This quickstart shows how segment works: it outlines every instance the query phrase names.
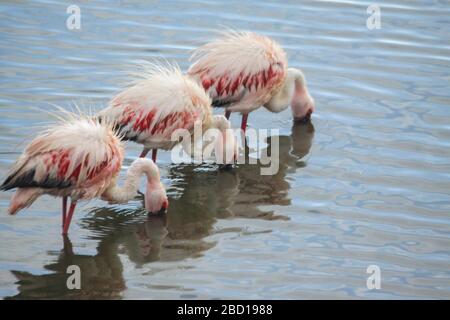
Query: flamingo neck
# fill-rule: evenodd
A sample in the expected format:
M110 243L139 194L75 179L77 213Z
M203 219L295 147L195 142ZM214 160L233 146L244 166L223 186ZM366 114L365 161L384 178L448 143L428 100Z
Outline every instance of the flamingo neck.
M296 95L299 95L306 91L306 80L301 69L289 68L284 82L282 86L264 106L266 108L270 111L277 113L282 111L286 109L292 102Z
M102 198L111 203L125 203L133 199L137 196L137 192L141 176L145 174L147 178L147 186L160 186L160 177L158 168L151 159L143 158L138 158L132 163L127 172L126 179L121 187L114 183L103 193Z

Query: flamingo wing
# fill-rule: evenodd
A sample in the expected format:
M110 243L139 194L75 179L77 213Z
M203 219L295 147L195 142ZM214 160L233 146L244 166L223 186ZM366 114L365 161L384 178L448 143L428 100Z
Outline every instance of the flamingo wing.
M171 134L177 129L193 129L195 121L204 119L210 112L210 99L201 87L190 78L182 75L180 71L169 70L151 74L146 79L139 81L133 86L120 93L112 99L108 107L100 112L100 119L104 118L113 123L125 140L130 140L145 144L146 140L159 141L165 141L170 140Z
M111 105L100 113L113 120L120 134L124 139L138 142L142 142L151 137L159 137L165 139L169 139L172 132L178 128L191 129L197 119L200 119L202 115L201 110L193 107L191 103L183 104L176 104L172 101L177 99L175 96L169 104L161 105L156 105L152 98L147 95L143 95L138 88L131 88L116 97L111 101Z
M248 32L232 32L227 34L222 38L209 43L195 50L191 58L194 62L187 73L196 79L210 95L213 101L213 107L228 107L245 100L245 108L254 109L267 102L275 91L280 87L286 75L287 62L285 53L277 43L267 37Z
M34 139L19 158L11 173L4 182L0 188L6 190L17 188L65 189L71 187L86 187L97 182L100 176L111 175L119 171L123 155L121 148L113 139L106 143L103 136L92 136L98 134L102 135L102 132L94 132L91 126L70 126L61 126Z

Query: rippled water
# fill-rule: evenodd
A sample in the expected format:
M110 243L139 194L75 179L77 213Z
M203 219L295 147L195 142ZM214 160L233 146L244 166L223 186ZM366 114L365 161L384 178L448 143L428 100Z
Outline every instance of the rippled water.
M169 153L161 153L158 159L171 202L167 216L146 217L139 200L124 206L109 206L100 201L89 202L79 208L71 228L70 240L60 237L60 202L48 197L41 198L30 208L11 218L5 213L12 192L0 192L0 297L8 298L331 298L450 298L450 32L450 10L448 1L381 1L381 29L370 31L366 26L368 1L331 1L229 1L223 2L77 1L81 9L81 31L70 31L65 26L67 4L57 1L17 1L0 4L0 111L0 175L3 180L8 169L40 125L48 121L48 114L38 110L51 109L49 102L68 108L72 102L100 109L121 87L130 66L142 60L164 57L187 69L189 50L214 36L214 31L225 26L256 31L274 37L286 48L291 66L303 68L318 107L311 124L292 126L290 113L273 114L260 110L251 114L249 124L253 128L280 128L280 171L274 176L260 176L258 165L241 165L233 171L217 171L214 166L170 165ZM65 290L67 265L78 264L82 270L82 290ZM366 268L373 263L381 268L381 290L368 290ZM125 166L140 152L140 146L128 142ZM239 125L239 116L233 115L233 124Z

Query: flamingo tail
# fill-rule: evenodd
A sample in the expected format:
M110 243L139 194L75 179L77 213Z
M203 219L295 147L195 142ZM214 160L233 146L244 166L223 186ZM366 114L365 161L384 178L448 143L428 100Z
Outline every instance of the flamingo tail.
M19 211L24 208L28 207L44 192L40 189L36 188L18 188L11 200L10 205L7 212L11 215L15 215Z

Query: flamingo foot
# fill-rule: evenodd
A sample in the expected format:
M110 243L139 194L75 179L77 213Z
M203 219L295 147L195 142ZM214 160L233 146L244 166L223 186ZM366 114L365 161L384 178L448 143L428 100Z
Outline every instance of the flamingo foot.
M159 211L155 212L149 212L148 211L147 216L151 217L156 216L162 216L166 214L167 212L167 208L162 207Z
M294 117L294 122L297 123L308 123L311 119L312 110L309 110L307 114L303 117L302 118L298 117Z

